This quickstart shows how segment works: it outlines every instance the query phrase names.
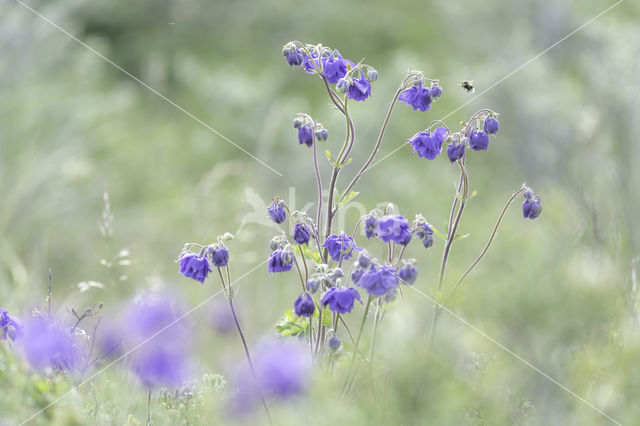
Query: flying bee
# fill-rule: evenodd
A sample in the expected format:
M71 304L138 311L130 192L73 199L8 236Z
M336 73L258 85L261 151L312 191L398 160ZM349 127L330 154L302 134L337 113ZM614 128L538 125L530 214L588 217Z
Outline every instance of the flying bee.
M462 88L463 88L469 93L473 93L475 90L475 88L472 81L463 80L460 84Z

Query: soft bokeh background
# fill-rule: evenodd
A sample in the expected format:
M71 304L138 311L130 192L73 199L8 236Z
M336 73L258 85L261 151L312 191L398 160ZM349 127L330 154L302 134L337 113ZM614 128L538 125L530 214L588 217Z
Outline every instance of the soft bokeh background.
M309 112L331 131L326 147L336 153L345 132L339 113L330 107L319 80L287 67L279 50L290 39L333 46L353 61L363 58L380 72L370 100L352 107L357 133L353 164L345 168L338 186L343 188L371 149L391 95L411 65L440 80L445 94L426 114L398 105L378 159L433 120L445 116L614 3L607 1L541 1L357 2L165 1L137 0L28 2L32 7L284 175L277 175L17 3L4 0L0 12L0 306L24 317L45 302L49 267L53 270L54 308L61 316L103 300L106 320L125 300L147 289L164 289L179 294L186 309L195 306L220 288L214 279L202 286L177 274L175 260L185 241L208 243L227 230L238 235L230 244L233 276L239 277L266 258L275 229L262 225L264 204L279 193L298 209L315 200L310 151L298 145L290 122L297 112ZM487 257L463 285L464 298L451 308L479 329L625 425L640 423L640 341L635 270L640 267L639 174L640 6L628 0L447 118L452 127L484 106L500 112L501 131L487 153L472 153L469 163L473 189L479 191L463 217L461 231L471 236L455 244L448 274L451 282L482 248L505 201L524 181L542 195L544 211L537 221L523 221L517 204L510 210ZM452 316L444 313L430 358L425 353L433 303L407 288L403 300L391 308L380 331L376 365L361 379L362 392L347 404L333 397L341 378L318 376L309 399L274 409L278 424L607 424L612 422ZM445 158L427 162L404 148L368 172L355 189L362 193L355 199L366 211L383 202L393 202L407 218L419 213L440 228L447 219L457 175ZM33 424L120 424L146 421L145 390L116 365L34 420ZM251 342L274 332L274 325L298 294L295 274L268 276L264 265L240 281L237 303ZM37 379L4 348L0 360L0 422L18 423L61 395L71 384ZM197 374L221 374L231 383L242 354L236 334L217 334L210 322L225 306L218 297L194 312L189 319L201 336L194 354ZM215 424L224 411L224 398L214 391L185 413L157 402L155 422ZM443 244L439 241L427 253L417 242L408 249L421 270L416 288L432 295ZM100 233L105 192L109 192L113 234L105 239ZM474 79L477 94L469 95L457 85L462 79ZM126 247L128 254L110 268L103 266ZM359 212L352 208L344 225L351 230ZM80 291L79 282L103 283L104 287Z

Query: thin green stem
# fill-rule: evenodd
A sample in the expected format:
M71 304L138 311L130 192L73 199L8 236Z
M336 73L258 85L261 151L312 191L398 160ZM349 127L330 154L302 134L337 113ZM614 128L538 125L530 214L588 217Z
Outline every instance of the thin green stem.
M493 241L497 233L500 224L508 208L515 199L527 189L524 185L518 191L514 192L507 202L500 214L487 243L484 248L479 255L463 274L457 281L454 287L451 291L449 295L453 294L473 268L477 265L487 252Z
M365 309L360 327L356 341L349 368L345 383L342 390L342 394L344 395L348 389L350 382L350 378L354 368L355 360L359 345L366 322L369 310L373 297L372 295L369 295Z

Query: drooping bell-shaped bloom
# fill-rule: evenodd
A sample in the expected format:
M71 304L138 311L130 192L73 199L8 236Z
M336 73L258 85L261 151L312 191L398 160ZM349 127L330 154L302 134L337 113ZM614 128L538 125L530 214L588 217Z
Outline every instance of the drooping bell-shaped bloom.
M522 207L523 209L523 217L526 218L533 219L537 218L540 214L542 210L540 196L536 194L529 190L524 193L525 200Z
M293 263L293 258L294 254L289 250L282 248L278 248L269 255L268 261L268 272L271 273L286 272L291 270Z
M487 150L489 145L489 134L483 130L474 129L470 132L469 139L469 144L471 149L475 151Z
M0 308L0 340L6 340L8 339L14 341L22 336L23 332L23 327L22 323L19 319L8 314L6 310Z
M353 79L352 84L348 88L346 92L348 98L357 101L363 101L371 96L371 83L365 77L362 73L360 79Z
M315 305L313 300L309 293L306 292L299 295L299 296L294 303L294 310L296 315L300 316L309 317L313 316L315 309Z
M335 261L345 260L350 258L355 247L353 239L343 231L339 235L334 234L330 235L325 241L322 247L328 249L329 256Z
M213 248L211 254L212 263L217 267L220 268L228 265L229 257L229 253L227 248L222 245Z
M404 284L411 285L417 280L418 270L414 265L406 263L398 272L398 276Z
M304 223L300 222L301 223L296 223L294 227L293 238L294 241L299 244L308 244L311 236L311 231L308 225Z
M309 124L303 124L298 129L298 140L300 145L304 144L308 147L311 147L313 145L313 141L314 133Z
M392 267L386 265L379 268L372 264L371 268L364 273L357 284L359 286L366 290L370 295L377 296L383 296L393 289L398 288L398 278L395 271Z
M445 128L439 127L432 132L426 131L416 133L412 138L405 140L412 145L414 154L415 152L421 157L431 160L435 159L442 151L442 145L446 137L447 132Z
M350 312L353 308L355 299L363 303L357 290L351 287L331 287L324 295L321 300L321 304L325 306L328 304L331 311L342 314Z
M406 245L410 242L412 235L409 223L408 223L407 219L402 216L397 216L387 215L378 220L377 233L378 237L384 242L393 241L398 244Z
M454 142L447 146L447 155L451 163L453 163L463 157L465 151L465 147L463 144Z
M274 222L278 224L282 224L286 219L286 212L284 206L284 201L280 200L273 200L269 207L267 207L267 212L269 216Z
M199 255L190 251L186 251L181 253L178 260L179 264L179 273L187 277L203 283L204 281L212 270L205 254Z
M489 117L485 119L483 127L484 131L489 134L494 134L494 135L498 132L499 128L499 122L496 118L492 117Z
M350 62L344 59L336 49L332 54L322 59L323 68L323 72L325 77L329 83L334 84L341 78L343 78L347 73L347 64Z
M399 95L398 100L405 103L410 106L415 110L423 111L427 111L431 107L432 99L431 92L429 88L424 88L422 82L419 82L418 84L411 87L405 90Z

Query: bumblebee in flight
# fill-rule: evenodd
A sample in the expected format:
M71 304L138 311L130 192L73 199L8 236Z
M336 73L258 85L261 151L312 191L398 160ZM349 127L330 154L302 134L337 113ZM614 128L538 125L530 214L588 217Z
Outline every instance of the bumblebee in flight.
M472 81L463 80L460 84L462 88L463 88L469 93L473 93L475 90L475 88Z

